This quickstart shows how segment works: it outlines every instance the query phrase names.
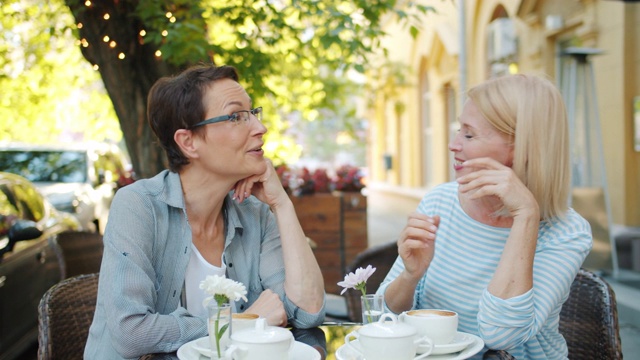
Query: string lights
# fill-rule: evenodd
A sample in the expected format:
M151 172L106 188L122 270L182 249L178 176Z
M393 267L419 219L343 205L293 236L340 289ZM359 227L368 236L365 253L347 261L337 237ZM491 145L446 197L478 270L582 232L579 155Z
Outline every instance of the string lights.
M107 34L102 36L102 41L106 44L112 49L116 49L118 45L116 41ZM83 48L87 48L91 45L86 38L82 38L75 42L78 46L82 46ZM170 23L175 23L178 19L170 12L166 12L165 16ZM144 43L144 39L147 34L146 30L143 29L139 31L140 43L142 44ZM121 51L116 54L117 59L122 60L126 58L126 54ZM111 16L109 13L104 13L102 17L104 21L110 20ZM167 37L169 33L167 29L161 31L161 37ZM161 58L162 54L161 50L156 50L154 54L157 58ZM93 5L92 1L87 0L83 3L87 7L92 7ZM84 27L83 23L79 22L76 25L78 30ZM99 64L93 64L93 69L97 71L99 68Z

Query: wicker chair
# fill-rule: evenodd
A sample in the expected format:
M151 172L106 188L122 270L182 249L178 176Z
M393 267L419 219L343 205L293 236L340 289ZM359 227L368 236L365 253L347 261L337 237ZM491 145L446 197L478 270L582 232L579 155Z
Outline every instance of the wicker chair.
M46 292L40 302L38 309L39 327L38 340L39 344L38 353L38 359L42 360L57 359L71 360L76 359L82 359L90 325L93 319L97 296L98 280L98 273L85 274L66 279L55 285Z
M62 251L66 272L65 278L67 278L82 274L89 274L99 272L103 253L103 239L101 234L96 232L78 231L70 231L62 233L57 237L57 241Z
M374 293L382 282L391 268L398 255L396 241L392 241L384 244L379 245L369 248L358 254L354 260L348 265L346 271L347 273L354 272L358 268L370 265L376 268L376 270L367 281L367 293ZM357 322L362 322L361 299L361 292L353 289L348 289L345 293L347 308L347 315L350 321Z
M569 297L563 305L560 315L559 330L566 340L568 345L569 359L622 359L622 352L615 293L607 282L596 274L585 269L581 269L572 284Z

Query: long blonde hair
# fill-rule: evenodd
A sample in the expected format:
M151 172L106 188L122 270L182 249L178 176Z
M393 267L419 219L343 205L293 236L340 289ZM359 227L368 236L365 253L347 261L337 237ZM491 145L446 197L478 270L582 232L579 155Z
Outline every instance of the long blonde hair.
M470 89L467 94L483 115L497 130L506 134L513 140L514 154L512 169L534 196L538 203L542 219L562 216L567 212L570 187L570 164L568 123L564 101L556 86L547 79L534 75L517 74L498 77L487 81Z

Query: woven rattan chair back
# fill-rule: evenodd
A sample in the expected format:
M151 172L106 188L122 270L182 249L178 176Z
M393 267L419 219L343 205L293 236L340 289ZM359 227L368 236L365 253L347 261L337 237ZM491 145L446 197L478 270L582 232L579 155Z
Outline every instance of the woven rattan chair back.
M581 269L572 283L570 294L567 300L563 305L560 315L559 330L566 340L568 345L569 359L622 359L622 352L615 294L609 284L599 276L585 269Z
M398 256L396 240L387 243L371 247L358 254L354 260L347 266L346 273L354 272L358 267L366 268L369 264L377 269L367 281L367 293L371 294L375 292L386 276ZM362 294L359 290L349 289L345 292L347 307L347 316L351 322L362 322L361 300L360 299Z
M41 300L38 309L39 313L38 360L65 360L82 359L90 325L93 319L97 296L98 280L98 273L80 275L63 280L48 290Z
M57 241L62 251L66 272L66 278L82 274L89 274L99 272L103 253L103 239L101 234L96 232L78 231L68 231L57 236Z

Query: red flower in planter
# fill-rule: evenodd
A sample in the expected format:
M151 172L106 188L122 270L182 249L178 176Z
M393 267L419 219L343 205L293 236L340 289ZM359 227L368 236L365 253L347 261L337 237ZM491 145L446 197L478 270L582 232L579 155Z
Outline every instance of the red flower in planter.
M312 178L314 183L314 188L315 192L320 193L325 193L330 192L330 180L325 169L316 169L313 174Z
M292 194L292 190L290 186L291 178L291 171L288 167L287 165L284 164L280 165L274 166L277 174L280 179L282 185L285 190L288 194Z
M334 179L335 190L342 191L359 191L364 188L363 177L361 170L357 167L349 165L342 165L336 172L336 176Z
M308 168L304 167L298 170L293 170L285 165L280 165L275 168L286 191L296 196L305 195L316 193L328 193L334 190L341 191L360 191L364 186L363 179L363 175L359 168L351 165L342 165L336 172L336 176L332 178L328 175L327 170L320 168L311 172Z

